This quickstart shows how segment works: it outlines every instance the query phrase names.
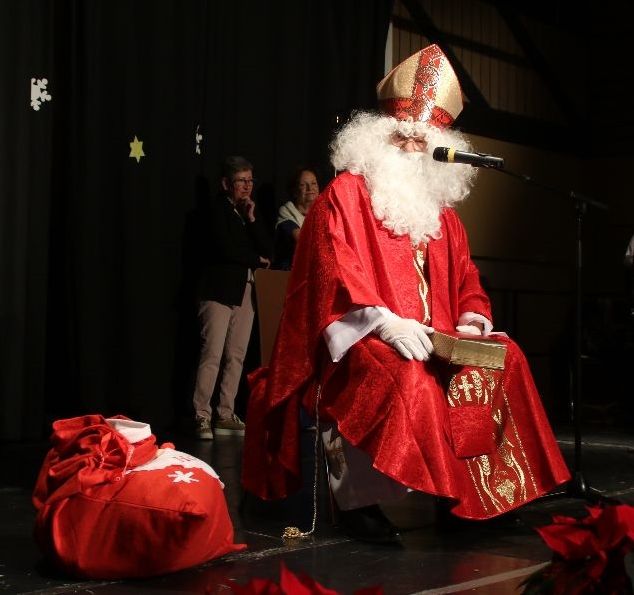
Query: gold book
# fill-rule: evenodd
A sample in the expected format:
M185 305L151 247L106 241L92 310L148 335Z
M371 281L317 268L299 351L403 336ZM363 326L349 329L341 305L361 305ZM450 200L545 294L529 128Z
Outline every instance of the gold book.
M482 337L456 332L436 331L430 335L435 355L448 362L459 365L470 365L503 370L506 351L506 345L491 338Z

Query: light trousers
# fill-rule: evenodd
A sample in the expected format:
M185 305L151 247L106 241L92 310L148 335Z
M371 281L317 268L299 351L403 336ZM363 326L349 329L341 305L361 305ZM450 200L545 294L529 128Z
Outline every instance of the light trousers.
M254 316L254 307L252 291L252 282L247 282L241 306L228 306L215 301L200 301L198 315L200 320L202 345L193 399L193 404L196 416L207 419L212 419L211 400L219 373L222 366L219 401L216 412L219 419L228 419L234 412L234 404L238 389L251 332Z
M321 433L328 461L329 480L330 488L340 510L349 510L375 504L393 502L405 497L410 490L402 485L373 468L370 456L344 439L338 431L336 425L327 425Z

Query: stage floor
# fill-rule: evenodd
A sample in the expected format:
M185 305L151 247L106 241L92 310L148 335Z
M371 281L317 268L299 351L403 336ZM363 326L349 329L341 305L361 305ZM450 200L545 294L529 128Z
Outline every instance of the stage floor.
M159 441L172 440L177 448L209 462L225 483L225 493L236 530L236 542L248 543L248 549L188 570L152 579L128 581L75 581L52 575L46 568L32 538L34 511L30 502L30 493L47 444L11 444L3 446L2 465L4 471L0 491L0 593L97 593L101 594L152 593L230 593L231 583L245 584L253 577L278 579L282 561L291 571L306 573L328 588L348 595L363 587L382 586L386 595L458 593L512 594L526 577L550 559L550 551L543 543L533 527L549 522L553 514L582 516L586 502L581 498L558 497L540 500L521 509L516 517L479 523L444 524L436 520L432 497L413 493L397 505L385 507L386 513L401 530L403 546L375 546L354 541L339 532L331 523L328 494L322 477L319 482L318 529L313 537L286 542L280 537L285 526L296 525L303 529L310 528L312 513L312 489L309 484L302 492L282 503L266 504L243 496L239 484L242 438L218 437L214 442L198 442L184 436L158 436ZM603 494L634 505L634 436L602 430L585 434L582 452L582 468L585 479ZM564 455L572 468L574 451L572 434L562 431L558 436ZM312 433L305 433L306 471L310 475ZM634 576L634 564L630 555L627 561L630 576Z

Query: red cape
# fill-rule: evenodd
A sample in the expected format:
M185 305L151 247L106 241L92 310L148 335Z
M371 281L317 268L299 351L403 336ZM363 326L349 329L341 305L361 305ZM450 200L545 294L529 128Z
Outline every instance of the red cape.
M311 409L318 382L322 384L320 415L337 422L340 432L351 442L370 454L378 470L415 489L457 498L464 482L453 476L463 474L464 461L451 460L445 386L435 363L406 362L391 348L371 335L355 345L339 364L330 363L321 334L327 326L357 306L385 306L401 317L423 319L410 237L393 235L374 216L363 177L343 172L324 191L304 221L287 290L286 301L269 369L262 369L253 374L244 450L243 483L246 489L265 499L284 497L301 486L298 413L301 401ZM428 243L428 254L432 325L438 329L454 329L461 313L471 311L491 319L489 300L479 282L479 272L471 260L466 233L460 219L451 208L441 212L441 237ZM545 482L549 487L568 478L534 388L529 396L531 416L546 426L547 452L555 452L557 469ZM530 375L524 361L520 368Z

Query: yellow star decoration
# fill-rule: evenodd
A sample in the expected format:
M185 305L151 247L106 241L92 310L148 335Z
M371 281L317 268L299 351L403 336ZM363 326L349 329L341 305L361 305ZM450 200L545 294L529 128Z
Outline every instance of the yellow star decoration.
M143 141L139 141L135 134L133 141L129 143L131 150L129 156L131 158L136 158L138 164L141 158L145 156L142 145L143 145Z

